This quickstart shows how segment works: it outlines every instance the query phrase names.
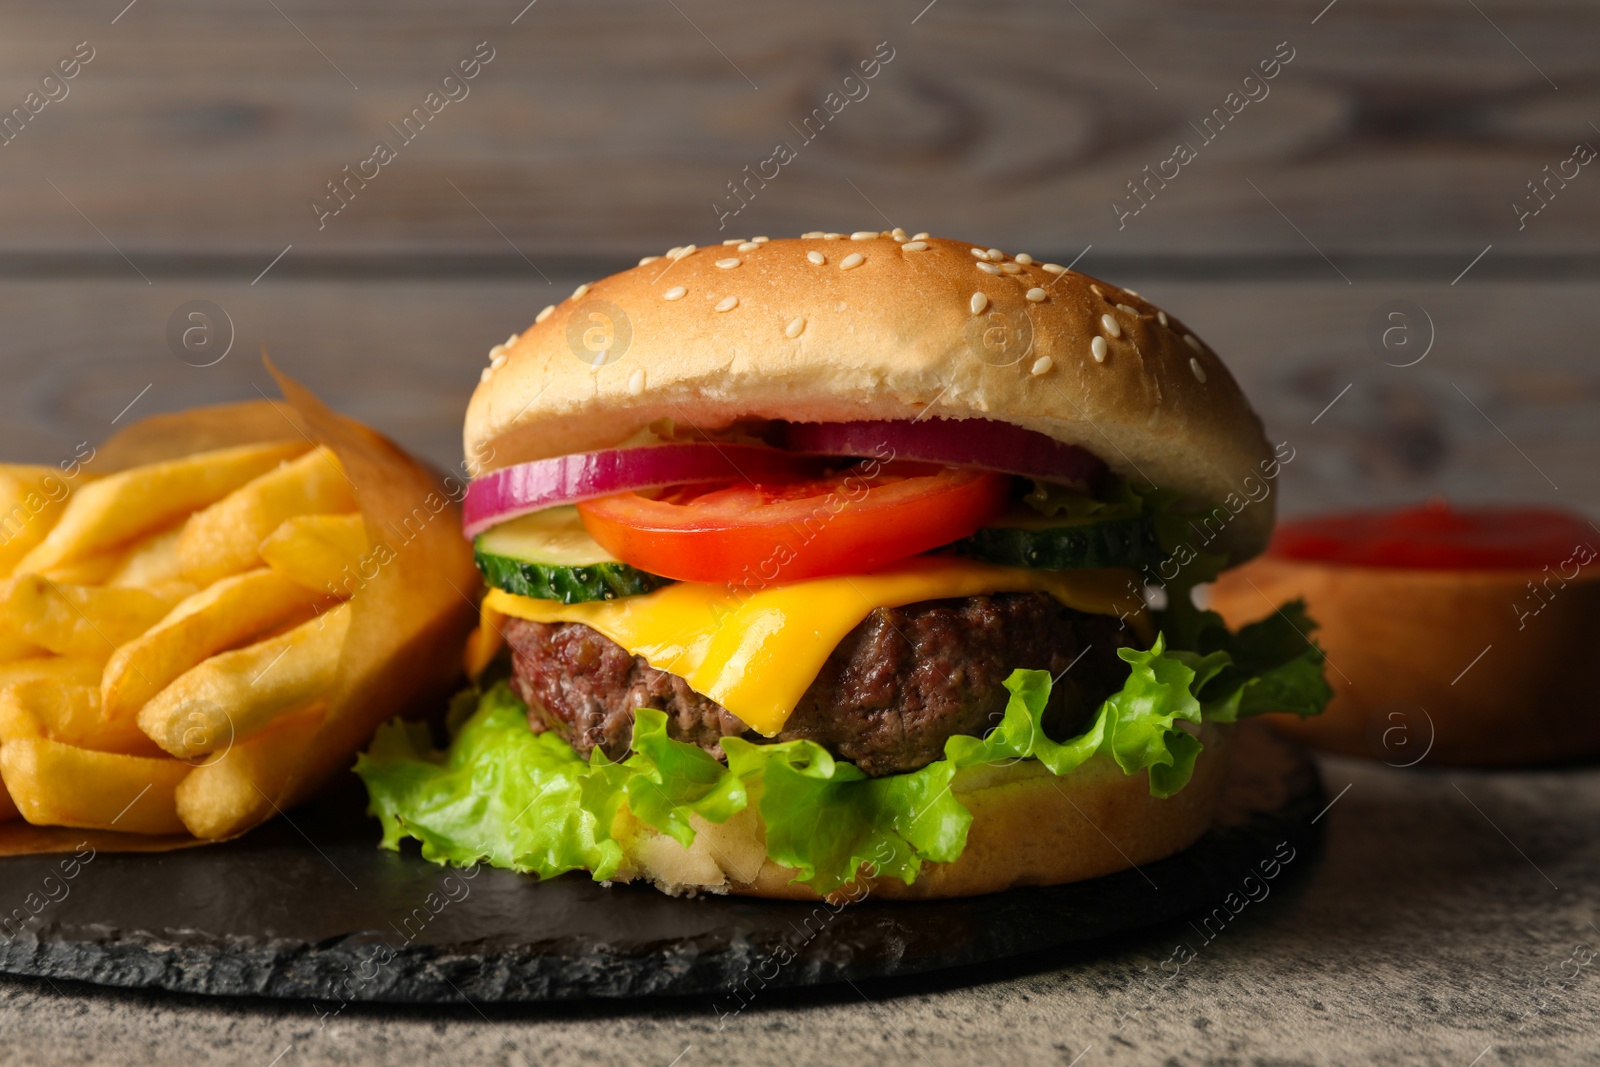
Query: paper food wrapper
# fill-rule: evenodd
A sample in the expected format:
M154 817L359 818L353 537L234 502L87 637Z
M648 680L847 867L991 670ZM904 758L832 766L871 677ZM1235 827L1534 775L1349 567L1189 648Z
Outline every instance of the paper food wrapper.
M285 398L216 406L150 417L123 430L97 448L93 469L106 473L199 452L245 444L298 439L325 445L337 454L353 486L371 549L351 605L350 627L342 649L337 684L324 698L325 714L280 788L232 837L300 803L347 769L379 724L397 715L416 717L440 710L460 676L464 643L475 622L481 584L460 526L459 485L450 483L372 429L331 411L306 389L266 361ZM0 825L0 856L80 850L86 844L98 851L162 851L214 842L186 835L154 836L123 832L31 825L15 818Z

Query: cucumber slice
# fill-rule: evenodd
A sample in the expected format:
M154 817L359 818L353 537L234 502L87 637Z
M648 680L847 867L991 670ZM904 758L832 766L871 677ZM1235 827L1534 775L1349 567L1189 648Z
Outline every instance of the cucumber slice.
M614 558L589 536L573 505L542 510L502 523L480 534L474 541L475 561L487 584L514 594L568 604L643 594L667 584L670 580L639 570Z
M1056 570L1111 567L1142 567L1159 561L1163 555L1151 523L1142 516L1093 522L1050 524L1047 520L986 527L950 547L958 554L1008 566Z

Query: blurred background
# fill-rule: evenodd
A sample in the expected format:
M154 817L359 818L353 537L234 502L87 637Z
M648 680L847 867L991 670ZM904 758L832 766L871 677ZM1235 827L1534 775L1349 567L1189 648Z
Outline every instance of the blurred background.
M1600 483L1600 361L1594 357L1600 270L1600 69L1594 61L1600 6L1581 0L1293 0L1275 3L1078 0L827 2L764 0L400 0L386 4L297 0L10 0L0 11L0 438L7 460L54 462L144 414L272 392L260 348L330 401L447 467L458 462L460 415L490 349L577 285L675 245L806 231L903 228L1031 253L1131 287L1192 323L1235 370L1277 441L1296 449L1281 488L1289 512L1451 495L1593 509Z

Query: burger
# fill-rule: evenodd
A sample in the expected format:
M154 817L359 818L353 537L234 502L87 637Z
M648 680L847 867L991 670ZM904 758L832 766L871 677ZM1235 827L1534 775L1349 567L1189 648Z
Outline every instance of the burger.
M787 898L943 898L1093 878L1181 851L1207 830L1227 767L1234 722L1267 711L1316 714L1329 696L1309 621L1295 604L1235 633L1193 602L1194 587L1263 550L1273 526L1272 486L1282 462L1228 370L1184 324L1131 292L1031 256L895 230L680 247L577 290L492 354L466 414L465 445L473 477L462 511L487 588L467 665L477 684L453 706L444 729L399 721L382 729L358 765L389 848L411 836L433 862L486 862L548 877L581 869L600 881L648 880L669 894L711 892Z

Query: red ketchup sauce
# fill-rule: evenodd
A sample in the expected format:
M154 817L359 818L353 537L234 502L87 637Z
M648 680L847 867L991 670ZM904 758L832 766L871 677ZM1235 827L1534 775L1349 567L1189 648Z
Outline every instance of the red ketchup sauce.
M1559 511L1533 508L1491 507L1454 508L1442 501L1432 501L1421 506L1395 511L1354 512L1308 517L1278 524L1268 553L1281 559L1378 567L1433 569L1536 569L1561 562L1578 551L1593 560L1600 532L1581 516Z

